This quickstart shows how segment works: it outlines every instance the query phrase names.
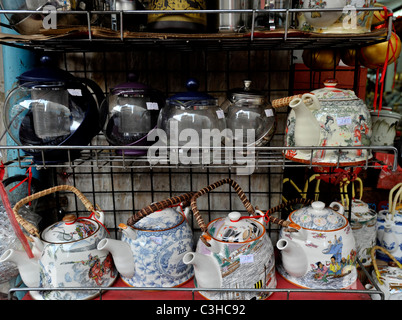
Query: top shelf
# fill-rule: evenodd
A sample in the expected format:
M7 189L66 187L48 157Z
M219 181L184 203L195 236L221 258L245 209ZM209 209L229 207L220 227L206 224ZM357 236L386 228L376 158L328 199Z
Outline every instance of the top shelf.
M150 14L189 13L199 13L199 10L171 10L159 11L147 10L125 11L58 11L57 16L70 15L86 15L87 25L60 28L56 29L42 29L41 34L34 35L0 34L0 44L12 46L30 50L40 50L62 52L84 51L88 52L126 50L136 50L140 51L159 50L191 51L198 50L209 50L214 51L231 50L291 50L331 48L349 48L365 46L388 40L392 32L392 17L388 17L388 27L365 33L317 33L300 31L287 27L290 17L299 12L317 11L313 9L290 9L250 10L202 10L207 14L247 13L253 15L261 13L280 13L286 16L285 28L266 31L255 30L253 23L250 31L245 33L199 33L189 34L177 33L135 32L124 30L125 21L134 16ZM118 31L91 25L91 17L97 14L116 14L119 18L120 24ZM34 13L36 11L0 10L0 15L19 13ZM379 8L357 8L357 10L373 11ZM320 9L320 11L334 11L329 9Z

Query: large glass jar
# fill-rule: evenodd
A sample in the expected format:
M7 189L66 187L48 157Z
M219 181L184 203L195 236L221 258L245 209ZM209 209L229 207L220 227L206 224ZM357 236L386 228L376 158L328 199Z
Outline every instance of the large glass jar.
M273 136L276 130L276 121L275 112L271 105L266 100L264 94L260 91L252 89L250 80L244 80L244 87L230 90L227 94L227 99L221 107L225 110L227 127L232 133L234 140L232 145L253 146L263 146L269 143ZM227 139L225 143L230 143ZM250 134L254 131L254 135Z

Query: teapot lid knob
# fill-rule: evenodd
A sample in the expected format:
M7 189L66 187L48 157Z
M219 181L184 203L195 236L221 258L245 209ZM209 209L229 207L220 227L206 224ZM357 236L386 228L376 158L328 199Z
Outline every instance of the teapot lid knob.
M72 214L66 214L62 219L63 222L67 223L71 223L73 222L77 219L76 215Z
M249 91L251 86L252 81L250 80L244 80L244 91Z
M188 91L194 92L198 90L199 86L199 81L197 79L193 78L189 78L186 83L186 87Z
M314 201L311 205L314 210L320 211L324 209L325 207L325 203L320 201Z
M337 80L332 78L327 78L329 79L324 80L324 86L327 87L336 87L338 83L338 81Z
M236 222L240 220L241 214L240 212L230 212L228 216L231 222Z

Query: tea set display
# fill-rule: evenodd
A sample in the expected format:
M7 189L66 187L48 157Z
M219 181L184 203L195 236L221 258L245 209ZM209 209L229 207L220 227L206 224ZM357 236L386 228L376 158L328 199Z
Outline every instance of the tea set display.
M313 289L341 289L351 287L357 279L359 237L355 232L356 221L349 223L344 206L339 202L333 202L328 207L322 201L299 198L285 202L269 210L265 213L252 205L239 185L233 179L222 179L196 192L191 192L153 203L137 212L124 223L120 223L121 239L112 239L104 223L104 214L100 208L96 207L75 187L68 185L61 185L35 193L17 202L13 209L15 219L24 228L31 243L32 259L27 252L9 248L0 256L0 262L16 264L22 279L28 288L36 288L29 293L35 300L73 300L92 299L98 295L96 288L113 286L119 276L128 287L179 287L194 278L194 284L202 297L213 300L254 299L267 299L274 293L265 289L276 289L278 276L299 287ZM41 232L18 213L29 202L59 191L74 193L89 212L88 217L79 217L67 213L62 220L47 227ZM229 185L236 193L244 208L246 214L235 211L229 213L206 224L198 208L197 200L223 185ZM401 183L390 194L390 210L395 214L387 217L387 227L380 226L383 213L378 215L378 230L397 226L397 222L392 221L400 212ZM387 259L401 261L397 249L384 240L386 235L380 237L382 242L380 251L374 243L369 251L372 258L375 251L385 252ZM373 217L372 211L365 212L362 200L353 200L354 220L360 219L357 223L366 224L365 214ZM266 229L270 223L280 226L279 239L274 247ZM202 232L196 244L190 223L192 214ZM285 221L274 215L285 208L294 208L295 204L300 207L291 212ZM56 290L69 287L74 288L84 288L89 290ZM236 289L251 289L255 289L249 292L236 292ZM203 291L202 289L226 289L222 291ZM279 249L279 256L275 257L275 248ZM393 199L392 194L398 188L396 195Z

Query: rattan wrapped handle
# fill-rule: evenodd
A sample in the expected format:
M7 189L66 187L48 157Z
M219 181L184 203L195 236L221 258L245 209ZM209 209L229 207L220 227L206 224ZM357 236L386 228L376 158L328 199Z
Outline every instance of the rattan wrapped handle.
M30 234L35 236L39 236L39 230L33 225L20 216L18 212L21 207L28 203L32 201L53 193L60 191L70 191L76 194L81 201L89 212L95 212L96 210L92 203L76 188L72 186L68 185L58 185L60 186L53 187L36 193L22 199L16 203L13 209L14 214L18 223Z
M162 210L167 208L173 206L183 203L183 206L186 207L190 205L191 199L195 192L190 192L185 194L173 197L150 205L144 208L137 212L131 217L127 221L127 225L131 226L135 225L138 221L152 213L156 211Z
M198 224L203 232L207 231L207 227L197 207L197 203L196 202L199 197L225 184L228 184L235 190L241 201L250 215L254 215L254 209L241 188L236 182L229 178L220 180L202 189L195 193L191 200L191 205L194 216Z
M276 109L278 108L287 107L291 101L295 98L300 98L303 96L300 94L298 95L296 95L282 98L276 99L271 102L272 107Z
M378 268L375 255L377 249L378 250L379 250L386 254L388 257L396 263L398 267L402 269L402 266L390 252L384 248L379 246L374 246L371 250L371 257L373 262L373 266L378 280L380 284L382 284L382 280L380 279L381 275Z

